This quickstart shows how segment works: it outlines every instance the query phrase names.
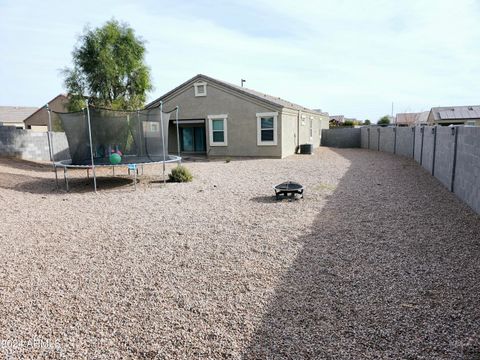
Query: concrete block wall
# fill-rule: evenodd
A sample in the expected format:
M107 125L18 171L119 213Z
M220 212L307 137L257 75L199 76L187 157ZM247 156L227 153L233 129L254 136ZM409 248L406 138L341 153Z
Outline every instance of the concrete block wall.
M369 140L370 138L369 145L370 145L369 149L378 151L379 149L379 137L380 131L378 127L372 127L368 129L370 129Z
M420 164L429 172L432 173L433 168L435 145L436 144L435 139L435 127L423 127L423 150L421 150L421 160Z
M427 171L437 178L440 182L478 213L480 213L480 127L458 127L427 126L413 128L403 127L394 128L390 127L363 127L358 135L360 147L377 151L379 150L413 158Z
M36 161L50 161L50 156L49 149L48 134L44 132L36 132L29 130L25 130L8 127L0 127L0 156L16 157L27 160ZM68 143L64 133L53 133L52 138L55 160L69 159Z
M435 160L434 175L442 184L451 190L452 180L452 176L454 157L455 133L457 128L445 127L437 127L436 131L437 131Z
M379 128L378 128L380 132L380 139L379 150L385 152L394 153L395 149L395 143L396 139L395 132L396 129L392 127L381 127Z
M415 129L410 127L399 127L395 129L397 133L396 146L395 153L402 156L409 157L413 157L413 141L414 133Z
M471 206L476 212L480 213L480 127L460 127L456 129L458 131L457 138L456 159L454 167L454 171L453 192L461 199Z
M360 136L361 132L361 128L340 128L336 129L323 129L322 132L321 142L322 146L334 147L341 148L351 148L360 147L361 143L361 138Z
M361 148L368 148L368 142L369 132L367 127L363 127L359 129L361 130L361 135L360 144Z
M415 127L414 136L414 160L420 163L422 154L422 138L423 128L421 127Z

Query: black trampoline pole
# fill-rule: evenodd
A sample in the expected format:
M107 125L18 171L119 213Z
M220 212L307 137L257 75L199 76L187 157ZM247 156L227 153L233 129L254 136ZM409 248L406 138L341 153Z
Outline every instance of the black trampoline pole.
M93 152L92 136L91 131L91 125L89 108L88 101L88 97L86 100L87 119L89 134L90 149L91 161L94 182L94 188L95 194L97 191L96 175L95 168Z
M161 133L162 140L163 160L163 179L164 185L166 185L165 170L166 153L165 152L165 137L164 130L163 111L163 104L164 103L160 102L160 113Z

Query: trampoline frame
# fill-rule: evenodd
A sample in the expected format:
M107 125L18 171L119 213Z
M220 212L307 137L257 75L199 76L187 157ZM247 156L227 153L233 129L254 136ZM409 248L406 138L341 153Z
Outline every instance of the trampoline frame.
M178 156L174 155L167 155L165 147L165 141L163 113L163 104L160 100L159 106L160 110L160 124L162 140L163 161L154 161L134 163L106 164L95 164L94 160L89 107L88 102L88 98L85 99L86 105L88 129L90 148L90 154L91 164L79 165L75 164L71 164L71 159L59 161L55 161L55 156L53 148L52 126L51 111L47 102L46 107L48 114L48 128L47 135L50 159L55 173L55 177L56 189L59 190L58 172L58 168L63 168L65 188L67 192L69 191L68 174L68 169L83 169L87 170L87 178L89 178L90 169L92 170L94 183L94 192L97 193L97 181L95 167L112 167L113 176L115 176L115 167L127 167L129 175L131 170L134 170L134 186L136 190L136 186L138 171L138 165L140 165L142 170L142 176L144 165L155 164L163 164L162 171L163 183L166 184L166 179L165 174L166 168L165 164L177 162L180 166L182 159L180 155L179 134L178 117L179 107L177 106L172 110L166 113L176 112L176 123Z

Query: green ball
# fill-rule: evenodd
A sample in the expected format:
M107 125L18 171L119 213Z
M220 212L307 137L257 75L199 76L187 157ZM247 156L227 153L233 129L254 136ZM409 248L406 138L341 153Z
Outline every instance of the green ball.
M122 160L120 155L116 153L112 153L109 157L110 163L113 165L119 164L121 161Z

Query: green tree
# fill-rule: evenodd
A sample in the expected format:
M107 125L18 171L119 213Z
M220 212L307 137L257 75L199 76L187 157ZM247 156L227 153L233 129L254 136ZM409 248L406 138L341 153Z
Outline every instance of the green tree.
M385 126L390 124L390 119L388 115L386 115L382 117L378 120L377 124L379 125L381 125Z
M364 125L371 125L371 121L368 119L367 118L364 122Z
M93 29L86 28L80 37L72 53L73 59L73 68L64 68L63 73L65 78L64 84L70 96L69 111L76 111L82 109L85 105L85 96L89 97L89 104L95 106L118 110L131 110L140 108L144 106L147 92L153 89L150 77L150 70L144 62L145 49L144 42L136 36L134 30L124 23L120 23L115 20L111 20L101 27Z

